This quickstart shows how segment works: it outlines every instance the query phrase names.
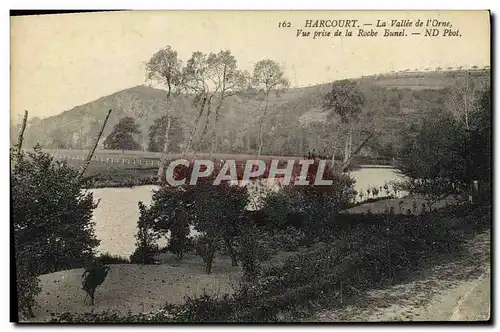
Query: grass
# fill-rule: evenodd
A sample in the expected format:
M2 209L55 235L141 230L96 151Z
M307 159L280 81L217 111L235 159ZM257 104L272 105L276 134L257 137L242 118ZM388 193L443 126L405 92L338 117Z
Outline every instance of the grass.
M288 320L296 321L300 317L306 317L319 308L343 308L353 299L364 297L369 291L394 284L407 282L426 269L461 260L455 265L461 269L447 274L452 278L465 278L478 274L474 267L479 261L486 262L467 252L464 243L489 226L489 214L485 208L448 207L422 216L393 216L394 220L388 223L383 215L345 216L332 225L333 237L326 243L319 243L311 248L280 256L265 265L261 278L246 291L226 292L221 288L213 294L214 288L198 288L186 305L175 307L179 315L173 321L220 321L231 320L253 322L273 319L281 312L287 313ZM170 256L162 260L171 267L163 275L174 283L176 287L180 283L187 289L195 275L204 276L200 258L188 256L184 262L177 262ZM231 267L228 257L219 257L214 266L214 273L210 277L215 288L220 287L222 278L232 277L234 288L241 273L237 267ZM84 320L100 319L113 321L119 318L103 314L87 316ZM154 318L160 322L172 321L164 313ZM157 284L148 283L145 290L157 289ZM173 271L193 271L181 277ZM67 318L74 321L82 318L77 315ZM144 319L137 316L118 319ZM155 293L170 297L170 293ZM391 303L392 297L383 301ZM128 278L122 271L122 278ZM143 285L138 280L135 285ZM161 304L156 300L155 306ZM228 294L229 298L220 295ZM447 273L447 267L442 272Z

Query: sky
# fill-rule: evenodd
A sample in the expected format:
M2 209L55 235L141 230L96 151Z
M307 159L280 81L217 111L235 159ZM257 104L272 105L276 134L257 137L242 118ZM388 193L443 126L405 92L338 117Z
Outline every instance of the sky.
M275 60L283 66L292 86L304 86L329 82L339 79L401 70L457 66L490 65L490 36L489 13L485 11L439 11L384 11L137 11L124 12L90 13L11 17L11 118L13 122L27 109L32 117L48 117L129 87L145 84L144 63L159 49L169 45L176 50L184 63L194 51L213 52L228 49L236 56L239 67L251 71L256 62L266 58ZM359 27L368 30L375 27L377 20L388 21L393 20L434 20L441 22L451 21L453 31L459 29L460 37L428 37L410 34L423 28L407 28L408 37L380 37L383 28L378 28L379 37L325 37L315 39L295 36L298 28L307 31L335 31L337 28L304 28L306 20L358 20ZM278 24L283 21L291 23L291 27L279 28Z

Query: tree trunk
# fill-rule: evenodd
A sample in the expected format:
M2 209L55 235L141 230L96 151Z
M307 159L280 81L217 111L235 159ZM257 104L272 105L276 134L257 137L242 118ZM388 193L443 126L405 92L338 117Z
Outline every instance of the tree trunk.
M219 103L215 111L215 115L214 126L213 126L211 142L209 154L208 159L210 160L212 157L214 147L217 136L217 132L221 106L222 106L223 97L222 95Z
M205 138L207 133L208 128L208 124L210 120L210 116L212 111L211 108L211 97L210 97L208 102L207 115L205 124L199 140L198 145L193 156L193 160L195 158L200 151Z
M84 174L89 165L97 147L100 139L102 135L108 120L112 111L111 109L110 109L104 121L100 131L98 135L95 140L94 144L87 157L84 163L78 176L78 179L82 177ZM122 153L123 155L123 150Z
M238 266L238 263L237 256L235 252L230 239L225 239L225 243L232 261L232 266Z
M331 161L331 166L332 170L334 170L335 162L335 158L336 148L333 148L332 156Z
M193 128L190 132L187 143L185 148L181 159L183 159L187 153L188 153L191 148L192 143L193 139L198 127L199 122L203 114L205 106L207 102L207 97L205 96L202 103L201 107L196 119L195 118L195 123Z
M262 116L261 117L259 127L259 144L258 148L257 159L260 157L263 144L263 125L267 114L268 104L268 92L266 92L265 101L265 105Z
M158 183L162 183L165 178L165 171L166 165L168 158L168 142L171 119L170 108L171 93L172 91L171 83L168 79L167 84L168 84L167 97L167 112L168 122L167 127L165 133L165 143L163 149L163 156L161 162L160 162L158 171L157 176L157 181Z
M19 134L18 142L17 147L17 159L19 160L21 156L23 140L24 134L26 127L28 115L28 111L26 109L25 112L22 122L21 130Z
M157 181L160 183L164 181L165 179L165 169L167 166L167 162L169 158L168 154L169 146L169 134L171 123L171 116L169 111L167 117L167 127L165 131L165 141L163 149L163 156L161 161L159 167L157 175Z
M207 257L206 266L206 273L209 274L211 273L212 269L213 262L214 256L214 251L216 251L212 248L210 248L210 251Z
M349 127L349 138L348 155L350 159L352 155L352 139L353 127L352 122L350 122Z
M347 163L347 162L349 158L349 154L348 147L349 143L349 139L347 136L345 143L344 154L344 158L343 163Z
M347 161L343 162L341 169L343 171L345 171L350 164L352 160L352 156L354 156L358 154L359 152L363 147L369 140L373 135L374 137L374 133L371 133L358 147L354 152L349 158Z

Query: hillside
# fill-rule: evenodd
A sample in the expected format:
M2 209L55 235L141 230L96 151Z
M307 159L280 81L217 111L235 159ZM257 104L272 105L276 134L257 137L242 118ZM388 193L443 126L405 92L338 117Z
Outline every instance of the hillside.
M365 108L358 127L360 134L353 139L357 141L362 140L362 131L377 130L380 134L363 153L379 155L390 154L398 140L399 134L428 113L442 108L447 87L453 84L455 78L462 71L440 71L438 72L406 72L367 76L357 79L366 99ZM166 95L164 91L145 86L135 86L98 99L51 117L31 122L28 126L25 136L25 147L33 147L37 142L48 148L61 148L88 149L98 132L108 109L114 109L103 135L103 139L110 133L114 125L123 117L130 116L136 119L141 128L141 133L135 137L144 149L147 145L148 129L155 119L165 114L166 106ZM340 142L343 134L339 121L335 117L326 122L326 114L322 108L323 96L329 89L329 83L307 87L290 89L279 97L273 96L270 102L268 119L265 125L265 143L263 154L286 155L296 155L305 153L310 149L321 150L332 141L339 141L338 146L342 146ZM245 94L228 98L222 110L217 146L220 153L252 153L256 151L258 134L257 123L260 112L259 106L261 102L253 95ZM197 110L193 106L189 96L175 98L171 106L182 127L181 133L186 137L192 128ZM472 80L484 82L489 80L490 70L472 70L470 75Z

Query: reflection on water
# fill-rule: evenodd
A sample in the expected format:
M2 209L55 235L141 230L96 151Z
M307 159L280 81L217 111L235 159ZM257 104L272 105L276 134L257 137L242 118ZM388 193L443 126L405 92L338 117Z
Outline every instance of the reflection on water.
M100 199L99 206L95 209L93 218L96 223L96 236L101 242L99 248L99 252L129 257L135 249L135 235L137 231L137 223L139 215L138 202L141 201L147 205L151 204L152 196L152 192L157 186L151 185L128 188L106 188L92 189L94 200Z
M100 199L99 205L94 212L93 218L96 223L96 235L100 242L99 252L107 252L114 255L119 255L127 258L132 254L135 249L135 235L137 231L137 223L139 215L138 202L141 201L147 205L151 204L152 196L152 191L159 187L151 185L128 188L100 188L91 190L94 194L94 200ZM367 168L351 172L351 176L356 180L355 188L358 192L362 191L366 194L366 189L376 187L378 188L389 182L400 179L400 176L396 173L394 169L386 168ZM158 243L161 247L166 244L166 239ZM380 195L378 196L384 196L385 192ZM388 187L392 190L392 185Z
M354 187L358 193L362 192L364 196L362 200L367 200L367 189L376 188L380 190L380 188L387 184L389 191L389 195L393 194L393 187L391 182L395 181L399 181L403 180L402 175L398 174L396 169L391 168L362 168L364 169L357 170L350 173L351 177L356 180ZM382 197L386 196L386 192L384 188L377 196ZM398 194L401 196L407 194L403 192ZM356 199L356 201L360 201L359 195Z

